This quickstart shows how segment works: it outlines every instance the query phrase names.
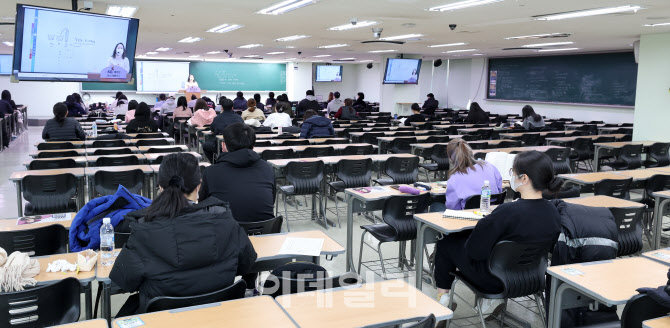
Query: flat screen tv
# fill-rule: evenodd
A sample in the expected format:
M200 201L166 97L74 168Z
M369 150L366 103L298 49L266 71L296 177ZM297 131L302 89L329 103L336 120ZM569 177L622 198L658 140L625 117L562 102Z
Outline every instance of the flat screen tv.
M131 80L135 62L134 61L139 23L139 19L112 16L17 4L14 52L12 74L19 80L105 82L127 82Z
M343 66L339 65L316 65L316 82L342 82L342 76Z
M2 54L4 55L0 55L0 75L9 75L11 74L12 66L12 55L10 54Z
M386 84L418 84L418 82L422 59L395 59L389 58L387 60L383 83Z

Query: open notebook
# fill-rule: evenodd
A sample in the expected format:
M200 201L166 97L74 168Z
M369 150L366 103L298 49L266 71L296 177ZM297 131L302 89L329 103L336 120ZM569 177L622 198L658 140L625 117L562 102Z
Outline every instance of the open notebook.
M446 209L443 214L443 217L452 218L452 219L471 220L478 220L483 218L483 216L482 215L467 211L460 211L448 209Z

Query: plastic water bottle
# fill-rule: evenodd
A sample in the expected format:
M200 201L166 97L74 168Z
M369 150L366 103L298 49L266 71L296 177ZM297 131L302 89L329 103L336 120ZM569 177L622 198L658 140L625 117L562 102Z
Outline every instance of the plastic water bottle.
M92 125L92 137L96 138L98 134L97 127L97 126L96 122L93 122Z
M109 217L103 219L103 223L100 229L100 237L101 261L103 266L108 266L114 263L113 257L114 249L114 230Z
M398 119L398 115L396 114L394 114L394 120L397 120Z
M114 126L113 126L115 131L118 131L119 129L117 122L114 122Z
M480 208L480 212L484 215L489 214L490 212L490 205L491 191L490 184L488 180L485 180L481 190Z

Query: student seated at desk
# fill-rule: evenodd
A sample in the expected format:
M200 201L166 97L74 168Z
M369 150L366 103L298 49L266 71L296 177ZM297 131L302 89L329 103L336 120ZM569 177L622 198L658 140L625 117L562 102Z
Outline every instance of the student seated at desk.
M86 140L86 135L79 122L72 118L67 117L68 113L68 107L63 103L56 103L53 107L54 118L47 121L42 133L43 140L56 141L81 140Z
M242 112L241 117L244 121L252 119L255 119L261 122L265 121L265 116L262 110L259 110L256 106L256 101L253 99L248 99L247 104L248 108L244 111Z
M277 103L277 99L275 99L275 95L274 92L269 92L268 97L266 100L265 105L268 106L273 106Z
M535 112L532 106L527 105L523 107L522 112L523 124L523 128L527 130L539 130L545 127L545 123L543 117Z
M295 113L294 113L292 104L289 102L287 96L284 94L277 96L277 102L274 107L276 108L277 107L281 105L283 108L283 112L287 114L292 118L296 117L295 116Z
M433 116L435 111L438 107L439 101L437 101L432 93L428 93L430 94L427 94L427 99L424 103L422 107L423 110L425 115Z
M232 108L237 109L243 109L247 108L247 101L243 96L243 92L239 91L236 93L236 97L233 101L234 107Z
M198 99L195 105L195 112L193 116L190 121L190 124L197 127L203 127L201 126L211 125L214 119L217 115L215 111L209 107L204 99Z
M192 109L188 107L188 103L185 96L180 96L177 101L176 107L173 112L173 117L175 121L179 120L180 119L187 119L192 117L193 115Z
M413 114L405 119L404 125L407 126L411 126L412 121L413 122L425 122L425 117L420 113L421 109L417 103L412 103L411 108Z
M111 108L116 118L121 119L125 119L125 114L127 113L128 109L128 100L126 96L122 94L122 95L118 97L117 101L115 106Z
M161 115L166 114L172 114L175 110L178 105L176 101L175 100L174 95L171 94L161 106L160 109L160 113Z
M141 133L158 132L158 126L156 122L151 118L151 111L149 107L145 102L139 103L136 111L135 111L133 120L130 121L126 127L126 132L131 133Z
M165 103L167 99L167 98L166 94L162 93L161 93L158 98L159 100L155 103L154 108L156 110L161 110L162 107Z
M356 110L353 106L353 100L349 98L348 98L344 100L344 106L340 107L334 116L335 119L350 120L354 120L359 119L361 118L357 115Z
M196 95L191 95L191 99L192 100L188 101L187 106L190 108L194 108L197 100L198 99Z
M263 126L270 127L292 127L292 120L289 114L284 113L284 104L278 104L275 108L275 112L271 113L266 119L263 124Z
M333 99L328 102L327 109L327 116L335 115L332 113L337 113L342 106L345 106L344 101L340 99L341 94L339 94L341 93L337 91L333 93L330 93L333 95Z
M17 106L15 102L12 99L10 91L4 89L0 95L0 100L7 102L13 110L17 110ZM76 93L72 94L75 95L79 95Z
M85 110L87 110L88 107L83 100L80 94L76 92L71 95L75 98L75 102L79 104Z
M306 90L306 97L300 101L296 107L296 114L298 117L302 117L306 111L311 109L317 112L321 110L320 106L314 95L314 90Z
M310 109L306 111L303 117L304 120L301 127L300 138L306 139L316 137L327 137L335 135L335 132L330 119L329 118L317 115L315 111Z
M465 123L476 124L485 124L490 122L488 115L480 106L477 102L473 102L470 107L469 112L465 120Z
M71 117L81 117L86 114L86 112L84 108L82 108L80 104L76 102L75 96L69 95L66 98L65 103L68 108L68 116Z
M213 197L198 201L201 177L198 161L192 154L176 153L165 156L159 170L158 181L161 191L149 207L128 214L127 220L133 221L129 224L131 235L115 262L110 274L110 279L126 292L140 292L130 296L117 315L119 317L142 313L150 299L161 296L190 296L208 293L223 289L233 284L236 276L246 274L255 262L257 255L246 233L233 218L232 214L226 203Z
M561 220L555 205L542 198L542 191L559 192L563 180L555 176L552 162L548 156L536 151L528 151L517 154L512 169L511 188L521 194L521 198L517 201L500 205L484 218L479 220L472 231L447 235L436 244L435 265L435 276L438 289L438 300L447 306L448 297L454 278L450 273L457 270L478 288L488 293L498 293L503 291L503 284L489 272L487 261L494 246L500 241L531 242L556 242L561 230ZM450 182L448 189L453 189Z
M260 94L256 93L253 97L256 103L256 107L262 111L265 112L266 109L264 104L260 101L261 99L261 98Z
M107 108L108 110L112 110L113 108L117 106L118 100L122 98L119 98L124 95L121 91L119 91L115 94L115 98L112 102Z
M136 110L137 110L138 104L139 103L135 100L131 100L128 104L128 110L126 113L125 118L125 122L128 123L134 119Z
M221 97L219 101L223 111L215 117L211 124L210 128L214 135L223 135L226 128L228 125L236 123L244 123L244 122L240 115L236 114L233 110L234 104L232 100L224 97ZM217 150L216 140L211 140L211 139L203 143L203 151L205 155L211 163L215 163L213 161L214 154Z

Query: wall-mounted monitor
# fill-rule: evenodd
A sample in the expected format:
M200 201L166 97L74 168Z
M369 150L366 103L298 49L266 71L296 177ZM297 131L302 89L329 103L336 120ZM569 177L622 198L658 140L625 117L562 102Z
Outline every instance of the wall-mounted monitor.
M383 83L386 84L418 84L418 82L422 59L397 59L389 58L387 60Z
M0 55L0 75L9 75L11 74L12 66L12 55L10 54L2 54L4 55Z
M132 76L139 23L138 19L120 17L17 4L14 52L12 74L19 80L64 81L126 82L131 80Z
M342 76L343 66L339 65L316 65L316 77L315 82L342 82Z

